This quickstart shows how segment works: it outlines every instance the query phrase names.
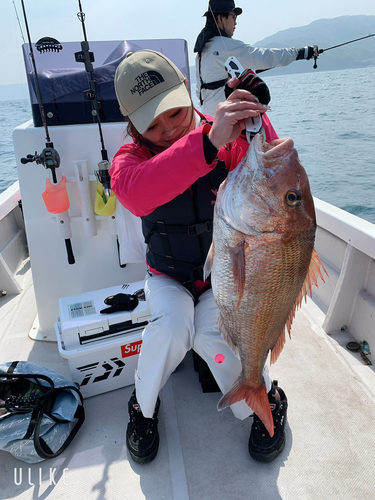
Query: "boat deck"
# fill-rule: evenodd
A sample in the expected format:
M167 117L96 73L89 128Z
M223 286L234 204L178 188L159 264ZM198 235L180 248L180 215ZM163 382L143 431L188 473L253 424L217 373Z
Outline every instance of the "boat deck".
M0 452L0 490L2 499L99 500L222 500L245 499L264 500L373 499L375 495L374 461L375 457L375 435L373 428L375 417L375 374L372 366L365 366L357 353L350 353L345 347L347 340L345 332L335 338L327 336L321 328L324 315L310 299L297 314L292 331L292 340L288 341L277 363L271 367L271 375L287 393L289 403L285 450L277 459L269 464L255 462L248 455L247 444L252 419L237 420L229 409L219 412L215 409L220 393L202 393L190 352L162 390L159 418L160 448L156 459L148 465L135 464L128 456L124 440L127 421L127 404L133 385L85 400L86 420L78 434L66 451L56 459L30 465L13 458L9 453ZM0 309L0 361L29 360L55 369L66 376L70 376L67 361L60 357L55 343L30 340L28 335L36 314L30 270L26 262L23 271L23 291L20 295L3 297Z

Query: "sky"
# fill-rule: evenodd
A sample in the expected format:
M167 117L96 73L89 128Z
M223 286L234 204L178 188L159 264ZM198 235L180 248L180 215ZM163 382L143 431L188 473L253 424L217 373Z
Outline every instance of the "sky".
M182 38L188 42L190 67L194 65L193 49L197 35L204 26L203 14L207 10L208 0L132 0L80 0L84 14L88 41ZM268 0L261 2L239 0L235 5L242 8L244 13L239 17L234 37L251 44L284 29L307 25L318 19L338 17L344 15L375 15L375 0L344 1L340 0L315 0L311 3L305 3L300 0ZM57 39L62 43L69 41L81 41L83 37L82 26L77 17L79 6L78 0L24 0L32 43L47 35ZM2 64L0 75L0 85L23 83L26 81L21 46L23 42L15 7L17 11L25 41L27 37L23 16L21 0L1 0L2 6L0 20L0 45ZM314 40L306 40L306 45L314 44Z

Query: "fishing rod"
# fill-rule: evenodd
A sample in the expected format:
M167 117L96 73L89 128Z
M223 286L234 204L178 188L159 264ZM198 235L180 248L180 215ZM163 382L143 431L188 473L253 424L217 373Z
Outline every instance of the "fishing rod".
M318 54L321 54L326 51L343 46L361 40L371 37L375 36L375 32L374 34L370 34L366 36L359 38L346 42L340 44L324 49L320 49L318 50ZM316 63L318 56L319 55L315 56L314 57L314 63L313 68L316 69L317 67L317 63Z
M318 55L314 56L314 64L312 68L317 69L317 61L319 54L321 54L329 50L337 48L345 45L365 39L371 37L375 36L375 32L374 34L370 34L366 36L362 37L342 43L325 49L319 49L318 51ZM268 69L264 69L256 70L256 74L266 71L270 70L275 68L266 68Z
M92 114L96 119L98 124L101 146L101 155L102 159L98 164L99 170L94 172L98 182L103 186L103 200L106 205L108 199L111 195L110 181L111 181L109 173L110 163L108 159L108 154L104 144L104 140L100 117L99 114L99 103L97 97L96 86L96 82L93 77L94 70L92 62L95 62L94 54L90 50L89 43L87 39L85 21L85 14L82 10L81 1L78 0L79 8L77 16L82 25L84 39L81 43L81 51L74 54L75 56L76 62L81 62L85 64L85 69L89 76L89 90L84 92L84 97L92 102Z
M118 240L115 217L111 217L116 207L116 199L114 194L111 189L111 178L109 172L110 164L105 146L99 110L100 104L97 97L96 86L96 82L93 77L94 73L93 62L95 62L94 54L90 50L89 43L87 38L85 22L85 14L82 10L81 0L78 0L79 10L77 16L82 25L83 35L84 39L81 44L82 51L75 53L76 62L81 62L85 64L85 69L89 76L89 90L84 91L84 98L92 101L92 114L96 119L98 124L101 146L101 160L98 164L99 169L94 172L96 177L97 183L95 207L95 213L101 216L105 216L108 221L110 232L116 234L118 255L119 255L119 264L122 269L126 264L121 264L120 251L120 246Z
M34 155L29 154L20 160L22 164L31 163L35 161L37 165L42 164L45 168L51 170L52 184L47 177L46 186L46 191L42 194L47 210L51 213L58 214L59 229L65 241L66 248L69 264L74 264L75 260L71 243L71 232L69 215L67 210L70 206L65 184L66 178L60 175L56 172L60 165L60 157L51 140L48 128L36 65L28 23L24 0L21 1L30 52L29 53L34 71L35 87L39 109L46 136L45 147L40 154L35 153ZM46 37L39 40L35 45L39 52L57 51L62 50L62 46L55 38Z

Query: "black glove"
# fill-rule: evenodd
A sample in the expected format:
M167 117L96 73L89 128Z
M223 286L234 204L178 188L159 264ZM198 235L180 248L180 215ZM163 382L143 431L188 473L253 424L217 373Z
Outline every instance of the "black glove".
M134 295L120 293L113 296L108 296L104 301L105 304L112 306L107 308L100 311L100 313L108 314L120 311L131 311L137 307L138 303L138 296Z
M234 90L239 89L245 89L258 98L259 102L262 104L268 105L271 99L270 93L268 88L264 81L261 79L249 69L246 69L239 77L240 82L235 89L230 87L229 87L227 83L225 85L225 95L227 99L231 95Z
M298 49L298 53L296 59L297 60L307 59L307 60L311 59L314 55L315 51L318 52L318 46L316 45L311 45L313 46L308 46Z

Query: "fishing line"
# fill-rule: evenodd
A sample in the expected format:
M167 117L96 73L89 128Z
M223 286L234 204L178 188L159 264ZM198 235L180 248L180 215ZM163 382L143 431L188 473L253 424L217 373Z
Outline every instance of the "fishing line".
M14 0L12 0L14 7L16 18L17 19L21 34L22 39L24 44L26 43L24 37L22 29L20 22L20 21L17 10Z
M212 10L212 8L210 4L209 5L209 10L210 10L214 21L217 29L218 31L224 46L224 48L227 54L227 55L229 59L230 55L224 40L224 38L219 27L216 19Z
M30 53L29 53L32 63L34 71L35 83L35 88L37 96L38 104L42 120L43 125L46 133L46 147L53 148L53 145L50 138L46 119L43 102L41 94L39 80L36 65L30 34L28 24L26 12L23 0L21 0L27 36L29 45ZM54 170L52 175L55 175ZM55 183L56 182L54 178Z
M198 53L198 71L200 82L199 97L200 105L203 106L202 91L203 88L214 90L218 88L225 83L225 79L212 83L220 85L218 86L214 86L213 88L211 84L205 84L202 79L201 73L201 69L202 53L203 47ZM215 17L212 8L210 4L208 6L220 37L223 43L225 50L227 54L227 58L231 57L230 56L222 34ZM208 19L207 22L208 24Z

